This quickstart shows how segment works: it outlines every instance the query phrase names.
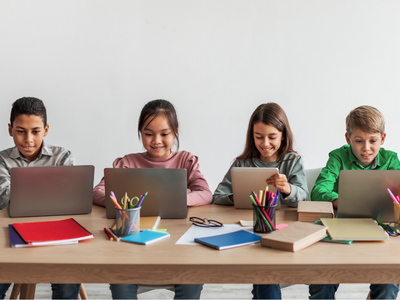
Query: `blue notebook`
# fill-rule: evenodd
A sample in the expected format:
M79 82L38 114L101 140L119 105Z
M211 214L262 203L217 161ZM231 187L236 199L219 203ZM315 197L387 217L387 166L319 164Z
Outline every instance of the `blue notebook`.
M169 237L171 235L168 233L149 230L146 230L123 238L122 237L121 241L139 244L146 245Z
M201 244L220 250L222 250L241 246L254 244L260 242L261 236L252 233L244 230L233 232L219 235L201 238L195 238L194 241Z

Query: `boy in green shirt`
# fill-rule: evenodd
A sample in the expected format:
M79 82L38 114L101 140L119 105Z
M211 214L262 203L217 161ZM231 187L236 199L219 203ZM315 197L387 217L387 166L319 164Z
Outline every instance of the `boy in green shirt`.
M395 152L389 151L381 147L384 143L386 137L385 128L385 121L381 112L375 108L370 106L360 106L351 111L346 118L346 131L345 136L348 145L343 146L330 152L328 161L326 165L322 170L316 181L311 193L311 201L330 201L336 209L339 200L338 195L338 188L339 174L340 170L400 170L400 162ZM370 284L370 295L371 299L395 299L399 290L396 284ZM334 299L338 284L330 285L309 285L310 299Z

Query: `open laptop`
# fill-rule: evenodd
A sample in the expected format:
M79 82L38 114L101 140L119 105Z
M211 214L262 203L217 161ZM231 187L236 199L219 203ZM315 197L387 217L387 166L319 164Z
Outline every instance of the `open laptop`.
M232 167L231 170L232 186L233 190L234 204L235 208L246 209L252 209L253 205L250 196L251 192L254 191L258 197L259 190L265 190L267 185L266 180L272 176L279 173L279 170L276 168L266 168L244 167ZM268 190L276 194L277 190L274 186L269 186Z
M11 169L10 199L9 210L10 217L28 217L47 216L62 215L85 214L91 213L92 209L94 172L94 166L88 165L84 166L61 166L39 167L19 167Z
M393 201L388 193L387 187L396 195L400 195L400 170L342 170L339 174L339 185L338 189L339 197L337 216L339 218L372 218L384 222L390 222L394 221L394 210Z
M115 218L116 213L114 204L110 198L110 191L114 192L119 202L126 192L130 198L148 193L141 205L140 216L160 216L161 218L178 219L186 218L188 213L187 204L187 171L183 169L133 168L105 168L104 173L105 186L106 214L107 218Z

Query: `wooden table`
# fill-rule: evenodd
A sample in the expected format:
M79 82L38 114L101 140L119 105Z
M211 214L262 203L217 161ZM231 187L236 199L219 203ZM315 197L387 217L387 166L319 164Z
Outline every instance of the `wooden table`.
M231 283L313 283L317 284L328 283L400 283L400 238L391 238L386 242L360 242L348 245L324 243L320 242L296 253L276 250L260 246L260 244L219 251L205 246L174 245L191 224L188 219L176 220L161 220L158 228L167 228L171 238L150 245L144 246L121 242L109 241L103 231L104 227L112 225L113 221L105 218L105 208L94 206L92 214L72 216L80 223L94 234L95 238L75 245L55 246L31 248L10 248L7 225L12 222L20 222L63 219L67 216L32 218L8 218L7 211L2 211L0 238L0 282L31 283L49 282L58 283L132 283L150 284ZM252 211L214 205L189 208L189 216L205 217L218 220L226 224L236 223L239 219L252 220ZM290 223L298 219L295 209L284 207L277 214L277 223Z

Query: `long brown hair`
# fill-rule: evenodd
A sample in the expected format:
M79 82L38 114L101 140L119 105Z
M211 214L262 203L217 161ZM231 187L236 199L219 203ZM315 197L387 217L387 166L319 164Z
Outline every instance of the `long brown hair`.
M254 136L254 124L261 122L266 125L270 125L274 127L282 133L282 140L280 148L278 150L278 157L277 161L279 162L283 161L284 156L289 152L295 152L293 149L293 136L286 113L284 111L277 103L272 103L260 104L257 108L253 113L250 119L247 132L246 143L245 148L242 154L235 159L239 160L257 158L260 156L260 152L258 150L255 145Z

